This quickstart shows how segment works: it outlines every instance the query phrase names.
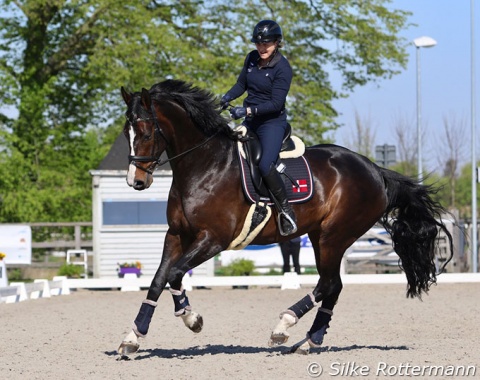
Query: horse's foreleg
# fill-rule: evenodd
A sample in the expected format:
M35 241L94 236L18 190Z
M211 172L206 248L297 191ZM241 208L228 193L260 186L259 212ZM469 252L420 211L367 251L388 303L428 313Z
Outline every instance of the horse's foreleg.
M134 322L133 323L132 330L125 338L122 342L117 352L122 355L128 355L136 352L139 347L138 338L146 336L154 311L158 303L147 299L142 302L140 310Z
M201 332L203 325L203 319L201 315L197 313L192 311L185 289L176 290L170 287L170 291L172 295L175 307L174 316L181 317L184 323L189 329L195 333Z
M177 257L171 252L181 252L180 245L178 237L172 235L167 232L162 259L161 263L153 279L148 292L147 297L142 303L139 311L133 323L132 329L123 340L118 350L119 355L128 355L136 352L139 347L138 338L146 336L159 298L165 287L167 282L167 276L173 263L172 257Z
M211 258L221 251L220 247L213 244L206 236L202 239L199 239L197 244L191 246L191 250L182 257L171 270L168 279L170 286L170 291L172 295L174 303L174 315L182 318L183 322L189 329L195 333L201 332L203 325L203 319L201 315L193 311L190 304L185 290L182 286L182 282L183 278L188 271Z

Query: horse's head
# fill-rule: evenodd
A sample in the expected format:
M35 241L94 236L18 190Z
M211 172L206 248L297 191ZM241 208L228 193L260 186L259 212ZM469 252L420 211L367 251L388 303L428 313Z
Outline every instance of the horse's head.
M149 188L153 181L153 172L159 160L161 153L165 150L167 143L166 139L160 128L155 109L148 90L142 89L142 93L129 93L122 86L121 90L122 96L128 108L125 115L126 121L124 128L124 133L129 143L130 152L129 157L129 164L127 176L127 184L137 190L143 190Z
M121 87L122 96L128 108L125 114L127 120L124 127L124 133L129 143L130 151L127 184L137 190L143 190L149 187L153 181L153 171L157 165L161 165L167 161L160 161L160 155L167 150L168 161L179 160L180 156L185 167L190 167L188 163L194 163L212 149L209 142L221 132L225 135L230 136L232 132L224 118L220 114L216 98L210 93L179 80L166 80L153 86L149 91L143 88L141 92L130 93ZM229 144L222 144L218 146L227 150L233 147Z

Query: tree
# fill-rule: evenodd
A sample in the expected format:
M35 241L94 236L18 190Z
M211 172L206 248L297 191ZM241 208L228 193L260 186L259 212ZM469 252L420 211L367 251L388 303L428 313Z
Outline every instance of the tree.
M372 157L373 148L375 137L375 129L371 120L370 116L362 119L360 115L356 109L355 112L355 134L345 137L345 145L349 148L367 157Z
M3 150L0 158L5 174L0 181L2 191L0 221L85 220L91 215L91 188L88 170L96 167L108 149L108 145L120 132L122 109L118 88L122 85L134 87L148 87L159 79L158 73L163 71L163 76L177 76L189 71L184 69L192 58L190 40L196 40L198 32L189 27L196 18L196 2L181 4L175 1L158 3L135 0L126 4L111 0L59 2L55 0L27 0L22 2L2 1L0 7L8 17L0 18L0 98L3 104L14 106L19 111L18 119L3 115ZM112 126L117 132L108 134L97 126ZM6 168L15 168L15 174ZM110 139L101 140L110 135Z
M161 1L135 0L124 2L113 0L73 0L66 2L54 0L0 0L0 69L0 103L18 109L18 117L12 117L0 110L1 142L0 161L4 176L0 181L3 196L0 200L0 221L20 221L49 220L54 215L57 220L80 220L90 213L90 186L85 169L95 167L121 129L123 108L118 89L122 85L136 91L167 78L182 79L208 89L219 95L225 92L235 81L247 52L252 48L249 44L252 29L257 21L264 18L276 19L283 27L287 43L284 51L292 65L295 75L289 98L290 118L296 132L309 143L323 142L325 132L338 127L332 101L371 81L392 76L407 64L406 41L396 35L407 26L408 12L387 9L388 0L355 1L351 0L319 1L238 0L186 1L165 0ZM75 198L89 210L64 210L65 204ZM329 73L332 69L341 77L339 89L334 86ZM16 204L19 188L23 199L22 207Z
M466 164L461 167L459 176L456 182L455 194L456 203L460 213L460 218L466 220L471 220L472 216L472 164ZM477 203L478 205L478 198Z
M443 135L436 138L436 145L437 159L440 165L443 166L443 176L447 178L450 192L448 202L449 207L454 208L456 207L455 191L456 185L456 180L459 174L459 169L460 163L464 158L466 123L464 119L458 120L452 115L443 117L444 131Z
M403 174L409 176L416 176L418 170L416 165L417 151L417 139L413 127L413 122L406 115L395 115L393 122L395 130L397 145L397 150L399 157L399 163L392 168Z

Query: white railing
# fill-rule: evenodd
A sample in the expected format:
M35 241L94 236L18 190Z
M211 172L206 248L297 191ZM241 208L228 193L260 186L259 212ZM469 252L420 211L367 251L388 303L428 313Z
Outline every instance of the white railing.
M64 277L55 277L53 281L43 280L37 280L33 283L12 283L7 287L0 287L0 302L13 303L33 299L69 294L72 289L118 289L122 291L136 291L150 287L151 278L143 277L138 278L134 275L127 275L123 278L79 279L68 279ZM184 277L184 288L189 291L199 287L262 286L276 286L282 289L297 289L302 287L311 288L317 284L319 277L315 275L300 275L293 272L278 276L219 276L215 277L203 276ZM343 284L407 284L405 274L346 274L342 276ZM438 277L438 283L459 283L480 282L480 273L444 273Z
M62 276L58 276L51 281L44 279L37 279L32 283L16 282L12 282L6 287L0 287L0 302L11 303L23 301L30 299L47 298L57 295L63 295L70 294L70 289L67 278Z

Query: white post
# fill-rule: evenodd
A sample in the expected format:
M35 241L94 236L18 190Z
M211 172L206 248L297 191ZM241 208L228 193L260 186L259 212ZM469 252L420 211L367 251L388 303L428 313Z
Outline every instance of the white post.
M139 287L137 279L138 279L137 275L134 273L126 273L123 278L124 284L121 288L122 293L123 292L132 291L140 291L140 287Z
M417 163L418 177L419 183L422 183L422 139L421 116L421 94L420 86L421 88L420 69L420 48L426 48L435 46L437 43L433 38L424 36L414 39L413 41L416 48L416 69L417 73L416 77L417 109Z
M56 288L53 292L51 291L52 296L53 295L69 295L70 293L70 289L68 284L68 280L66 276L57 276L53 277L53 279L54 282L61 281L61 287L57 289Z
M32 293L30 297L31 299L40 298L50 298L51 296L49 282L47 279L36 279L35 278L34 283L42 283L43 285L43 287L41 291Z
M417 171L418 179L421 184L422 181L422 141L421 137L422 133L421 122L421 86L420 84L421 80L420 57L420 48L418 45L416 48L416 96L417 100L416 104L417 110L416 108L417 118Z
M0 287L7 287L8 285L8 279L6 267L5 260L0 260Z
M24 301L28 299L28 297L25 284L24 282L13 282L9 285L11 286L18 287L17 295L15 296L9 296L6 301L6 303L12 303Z

